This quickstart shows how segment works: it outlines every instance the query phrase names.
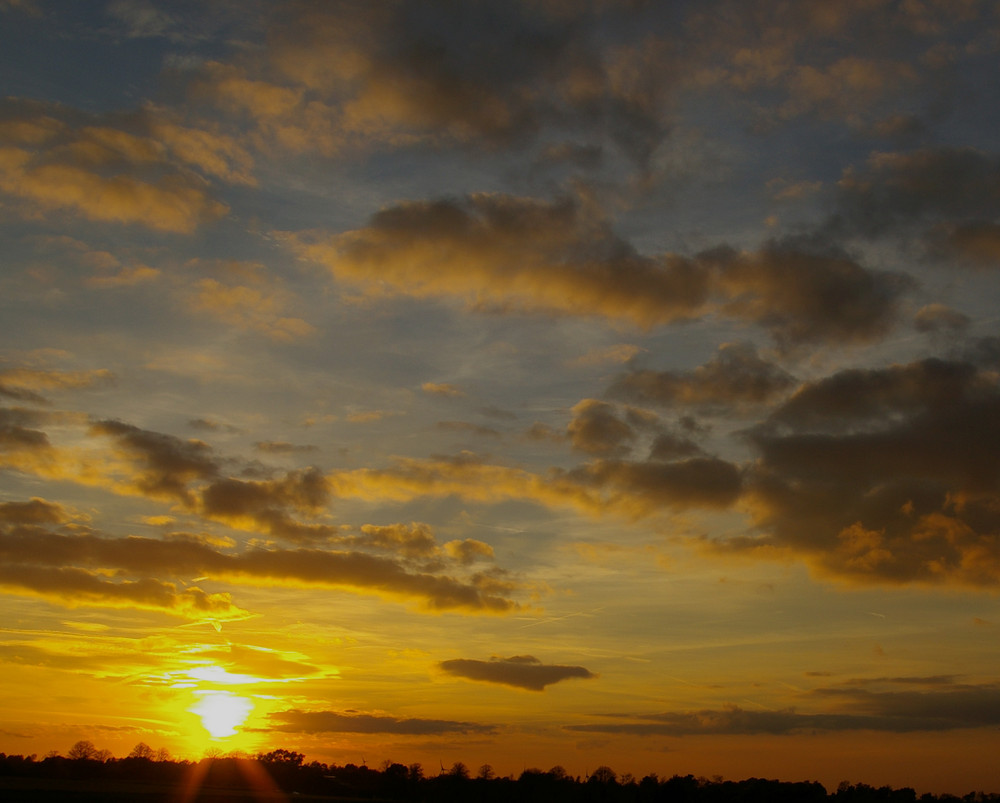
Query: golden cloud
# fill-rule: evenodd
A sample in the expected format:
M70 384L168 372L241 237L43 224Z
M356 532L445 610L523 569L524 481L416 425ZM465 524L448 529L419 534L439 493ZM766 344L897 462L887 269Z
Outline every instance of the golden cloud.
M509 596L518 585L482 574L465 579L424 571L410 571L393 559L358 552L315 549L270 549L252 548L235 555L195 539L177 538L166 540L137 537L111 538L88 533L65 535L28 524L15 524L0 528L0 554L3 558L0 584L42 594L67 604L93 604L164 609L195 617L221 618L242 613L233 607L228 594L208 594L191 586L179 592L172 583L157 578L165 576L199 576L216 581L285 587L311 587L343 590L417 602L426 610L500 614L518 610L521 606Z
M211 278L204 278L196 283L190 302L193 311L208 314L233 327L249 331L254 331L280 342L287 342L313 334L316 329L303 319L282 314L284 310L292 305L292 299L272 282L256 281L257 286L237 285L228 285Z
M196 164L210 174L223 173L229 180L246 180L237 167L226 168L211 159L213 135L160 120L153 111L118 120L114 125L81 115L65 107L7 99L0 110L7 119L0 123L0 191L23 200L41 211L64 210L90 220L143 225L158 231L187 233L228 213L228 206L212 198L207 182L187 167ZM216 157L246 169L248 157L229 139L215 142Z

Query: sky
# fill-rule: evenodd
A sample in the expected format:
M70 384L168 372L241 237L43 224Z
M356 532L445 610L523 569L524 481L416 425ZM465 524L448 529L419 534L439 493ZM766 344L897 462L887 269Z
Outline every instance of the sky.
M66 752L79 739L124 756L140 741L177 757L283 748L336 764L492 765L500 775L557 766L582 777L602 764L622 773L886 784L933 792L1000 791L1000 316L1000 7L984 0L710 0L682 2L534 0L281 2L277 0L0 0L0 667L0 750L12 754Z

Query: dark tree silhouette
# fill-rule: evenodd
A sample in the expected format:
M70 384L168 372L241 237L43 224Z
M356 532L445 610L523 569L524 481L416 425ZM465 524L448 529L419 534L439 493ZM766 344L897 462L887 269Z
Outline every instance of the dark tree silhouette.
M67 755L68 758L75 761L84 760L97 760L99 752L93 742L86 740L78 740L70 749Z
M139 759L152 761L156 756L156 752L149 745L144 742L138 742L129 754L127 758L135 759Z

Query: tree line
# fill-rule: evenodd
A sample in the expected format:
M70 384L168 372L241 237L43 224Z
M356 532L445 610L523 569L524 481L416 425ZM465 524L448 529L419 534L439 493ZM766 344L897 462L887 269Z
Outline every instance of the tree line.
M529 768L516 775L498 776L488 763L473 771L460 761L432 776L419 764L384 763L377 769L351 764L342 765L306 762L304 754L282 748L250 755L211 755L197 762L172 759L165 750L155 750L141 741L126 757L117 758L86 741L79 741L64 756L54 752L44 757L0 754L0 777L68 782L128 782L163 788L190 786L193 777L202 789L251 790L259 786L262 770L270 784L287 793L310 794L344 799L425 803L564 803L1000 803L1000 793L969 792L966 796L922 794L919 798L913 789L843 782L831 793L816 781L793 782L754 778L739 781L675 775L664 779L653 773L639 779L602 765L583 777L571 776L560 765L547 770Z

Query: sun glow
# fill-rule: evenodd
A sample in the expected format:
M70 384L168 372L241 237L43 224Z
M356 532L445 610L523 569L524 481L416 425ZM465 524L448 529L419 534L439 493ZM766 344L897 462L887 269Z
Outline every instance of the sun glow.
M235 735L238 727L246 721L253 707L253 703L250 699L225 691L201 692L199 701L189 710L200 717L203 726L213 738L218 739Z

